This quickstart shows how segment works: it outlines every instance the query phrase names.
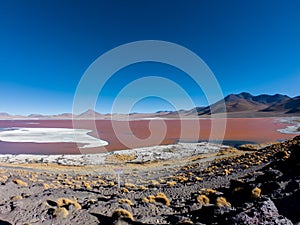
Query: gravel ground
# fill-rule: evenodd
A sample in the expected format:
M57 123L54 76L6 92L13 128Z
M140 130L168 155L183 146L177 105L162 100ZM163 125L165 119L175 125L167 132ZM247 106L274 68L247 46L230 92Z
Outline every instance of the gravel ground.
M138 158L131 154L109 154L105 164L100 165L78 166L62 165L42 162L14 164L5 161L0 163L0 224L73 224L168 224L295 224L300 221L299 214L300 189L299 184L300 180L299 169L300 136L283 143L274 144L258 150L249 152L243 152L230 148L224 148L204 154L200 152L180 158L166 158L147 161L134 161ZM119 184L116 173L122 168ZM172 153L172 149L166 153Z

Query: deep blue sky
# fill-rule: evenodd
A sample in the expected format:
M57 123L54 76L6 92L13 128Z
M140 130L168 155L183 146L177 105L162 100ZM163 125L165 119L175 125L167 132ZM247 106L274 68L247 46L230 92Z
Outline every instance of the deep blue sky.
M224 95L245 91L255 94L267 93L269 94L280 93L292 96L299 95L300 71L300 1L272 0L242 1L236 0L220 1L153 1L139 0L133 1L51 0L2 0L0 4L0 112L19 114L42 113L46 114L71 112L74 92L81 77L90 64L102 54L119 45L133 41L153 39L173 42L181 45L197 53L211 69L220 83ZM169 66L145 63L140 65L134 65L121 71L112 78L100 95L99 102L103 102L107 105L95 109L108 113L111 101L123 86L137 78L150 75L165 76L180 84L194 100L196 105L206 104L201 91L184 74ZM173 108L164 101L154 98L142 101L131 111L149 111Z

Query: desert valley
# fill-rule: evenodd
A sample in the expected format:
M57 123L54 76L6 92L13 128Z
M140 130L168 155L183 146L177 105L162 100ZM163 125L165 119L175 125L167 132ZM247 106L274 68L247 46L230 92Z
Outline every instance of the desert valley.
M55 116L31 115L27 116L14 116L2 113L0 124L0 194L0 224L165 224L292 224L300 221L298 213L299 185L299 136L300 97L292 98L282 95L267 95L253 96L247 93L243 93L236 95L229 95L224 99L228 118L224 118L224 112L220 110L218 102L210 106L172 112L167 111L143 114L135 113L128 115L105 115L89 110L81 115L63 114ZM226 129L221 143L210 139L212 121L226 119ZM151 131L159 130L162 120L166 126L166 133L159 146L155 144L155 139L147 139ZM180 128L183 124L188 127L199 125L200 131L196 136L192 130L182 133ZM129 146L121 142L120 138L125 138ZM118 135L114 128L113 123L117 123ZM125 128L129 122L131 134ZM216 118L210 118L212 113L220 116ZM144 141L135 143L137 137ZM91 120L95 126L90 127ZM76 129L73 127L76 120Z

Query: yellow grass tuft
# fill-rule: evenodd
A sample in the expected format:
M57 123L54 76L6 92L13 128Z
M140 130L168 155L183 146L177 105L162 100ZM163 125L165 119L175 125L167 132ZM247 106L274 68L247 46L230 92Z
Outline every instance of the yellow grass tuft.
M62 208L60 207L55 209L54 210L53 215L57 217L64 218L66 218L69 214L68 210L66 208L62 207Z
M218 197L216 200L216 206L221 207L231 207L231 203L227 202L226 198L222 197Z
M169 181L168 180L167 185L172 187L172 186L176 185L176 181Z
M128 188L136 188L136 185L131 183L125 183L124 186Z
M200 194L209 195L217 193L216 192L216 190L212 189L207 188L209 189L203 188L202 189L201 188L199 192Z
M152 195L148 196L148 198L144 198L143 197L142 202L151 203L159 202L168 206L170 206L170 201L164 193L160 192L159 194L158 192L156 196Z
M139 189L143 191L143 190L147 190L148 188L142 185L138 187L140 188Z
M198 181L203 181L203 178L197 177L195 177L195 180Z
M13 201L18 201L23 199L23 197L21 196L12 196L11 199Z
M155 198L156 202L160 202L168 206L170 206L170 202L169 200L164 193L161 192L157 194Z
M225 169L223 173L223 174L227 176L228 174L229 176L230 172L228 169Z
M149 199L145 197L142 199L142 202L147 203L149 203ZM155 198L154 195L153 197Z
M19 179L14 179L13 182L18 185L21 186L25 186L26 187L29 185L27 183Z
M121 189L123 193L129 193L129 190L128 189L124 187L124 188Z
M107 184L106 181L105 181L101 179L99 179L98 182L99 183L103 185L106 185Z
M150 203L155 203L156 201L156 197L152 195L148 196L148 199Z
M252 190L251 194L252 198L259 198L261 195L261 189L257 187L256 187Z
M134 220L134 219L131 213L128 211L124 209L117 209L113 212L112 217L117 219L120 218L128 219L132 221Z
M201 195L197 196L197 199L196 199L198 203L203 204L201 205L209 204L210 200L206 195Z
M151 180L150 183L151 181L151 185L156 186L157 186L161 184L159 182L155 180Z
M49 184L44 183L43 185L44 189L50 189L51 188Z
M128 199L123 199L125 198L121 199L120 198L119 203L124 203L130 205L131 206L134 204Z
M83 181L83 186L87 189L91 190L92 189L91 185L87 182Z
M79 210L81 209L81 205L75 200L71 200L66 198L61 198L57 199L56 203L58 207L67 207L71 205L73 205L75 209Z

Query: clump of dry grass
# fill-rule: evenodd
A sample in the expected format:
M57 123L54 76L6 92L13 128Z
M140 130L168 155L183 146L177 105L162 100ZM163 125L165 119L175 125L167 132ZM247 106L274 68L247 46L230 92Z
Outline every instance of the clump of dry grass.
M65 198L60 198L58 199L57 199L56 203L58 207L67 207L67 208L71 205L73 205L75 209L79 210L81 209L81 205L75 200L73 200Z
M203 181L203 178L197 177L195 177L195 180L198 181Z
M110 181L108 184L108 186L112 187L116 184L112 181Z
M170 204L170 201L164 193L160 192L155 196L153 195L148 196L148 198L143 198L142 201L143 202L149 203L153 203L158 202L164 204L168 206L170 206L171 202Z
M197 199L196 199L198 203L203 204L201 205L209 204L210 200L206 195L201 195L197 196Z
M184 219L181 221L180 220L180 224L185 225L194 224L194 222L189 219L186 218Z
M113 218L117 219L121 218L126 219L131 221L135 220L134 219L131 213L128 211L124 209L118 209L114 210L114 211L112 215Z
M225 199L227 198L222 197L218 197L216 200L216 206L221 207L231 207L231 203L230 203Z
M7 181L8 180L8 176L4 175L0 176L0 182L3 183Z
M251 197L254 198L259 198L261 195L261 189L257 187L255 187L251 192Z
M149 199L145 197L143 199L142 197L142 202L147 203L149 203Z
M18 185L21 186L27 187L29 185L27 183L19 179L13 179L13 182Z
M13 201L18 201L23 199L23 197L21 196L12 196L11 199Z
M138 187L140 188L139 189L143 191L148 189L148 188L142 185Z
M176 181L169 181L168 180L167 185L172 187L172 186L176 185Z
M183 183L188 181L188 179L185 174L181 174L179 175L175 175L171 176L172 179L179 182Z
M106 185L107 183L107 182L101 179L99 179L98 182L99 184Z
M69 214L68 210L66 208L62 207L57 207L59 208L54 209L53 214L55 217L66 218Z
M84 181L83 182L83 186L87 189L91 190L92 188L90 184L88 182Z
M223 174L227 176L228 174L229 176L230 172L228 169L225 169L223 173Z
M119 203L123 203L127 204L131 206L133 205L132 201L128 199L123 199L125 198L121 199L120 198Z
M160 183L159 182L155 180L152 180L150 181L151 185L156 186L160 185Z
M52 187L48 184L44 183L43 186L44 189L50 189Z
M123 188L120 190L124 193L129 193L129 190L128 189L124 187L125 188Z
M131 183L126 183L123 185L127 188L136 188L136 185Z
M216 190L208 188L206 189L207 188L203 188L201 189L200 189L199 193L205 195L209 195L217 193L216 192Z
M168 206L170 206L170 201L164 193L161 192L157 194L155 198L156 202L160 202Z

